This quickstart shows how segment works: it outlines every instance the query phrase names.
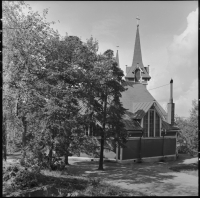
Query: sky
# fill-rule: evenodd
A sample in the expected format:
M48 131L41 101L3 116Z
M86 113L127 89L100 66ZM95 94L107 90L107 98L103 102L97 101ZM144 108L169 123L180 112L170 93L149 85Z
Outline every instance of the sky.
M52 27L59 32L62 36L69 35L78 36L84 42L92 36L99 42L99 53L102 53L108 49L114 50L115 55L117 50L119 51L119 60L120 68L125 72L126 65L131 67L133 56L136 32L136 18L138 15L140 19L139 23L140 39L142 53L142 57L144 66L150 65L150 73L151 79L148 83L147 88L152 95L161 105L166 110L169 101L170 91L169 81L173 78L173 98L175 105L175 114L181 117L189 117L192 106L192 100L198 99L198 1L106 1L30 1L26 2L31 6L33 10L42 13L43 9L50 8L46 20L57 22Z

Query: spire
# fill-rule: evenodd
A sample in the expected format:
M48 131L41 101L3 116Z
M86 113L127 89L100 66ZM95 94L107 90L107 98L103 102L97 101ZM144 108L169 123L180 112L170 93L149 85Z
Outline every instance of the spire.
M142 58L141 47L140 42L139 29L139 25L138 23L137 28L136 34L135 45L133 59L132 66L136 66L137 64L137 63L141 66L143 66Z
M129 68L127 65L126 70L126 74L125 79L129 81L132 81L137 82L135 81L140 77L141 77L140 82L142 81L142 83L146 85L147 83L150 79L151 78L149 74L149 67L144 67L142 60L141 46L140 43L139 26L139 20L140 20L137 16L137 28L136 32L135 45L132 64ZM138 72L140 69L140 75L139 74ZM136 75L137 77L137 79L136 79ZM138 77L138 75L140 76Z
M118 51L117 49L116 57L116 61L118 65L118 67L120 67L119 62L119 58Z

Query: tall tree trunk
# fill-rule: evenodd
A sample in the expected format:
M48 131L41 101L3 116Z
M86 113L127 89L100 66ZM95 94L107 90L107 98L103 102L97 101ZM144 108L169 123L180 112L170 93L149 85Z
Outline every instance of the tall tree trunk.
M99 167L98 169L101 170L103 170L103 158L104 144L104 130L102 131L101 140L101 145L100 154Z
M100 155L99 166L98 170L104 170L103 167L103 158L104 144L105 129L106 119L106 114L107 100L107 89L106 92L104 104L104 114L103 129L101 135L101 144Z
M64 159L65 165L69 165L68 159L69 153L68 151L69 147L70 144L68 143L67 142L65 146L65 150Z
M65 156L64 163L65 161L65 165L69 165L68 158L68 151L66 152L64 158Z
M24 160L26 156L26 148L25 150L26 143L26 139L27 127L27 123L26 118L24 115L22 118L23 128L24 130L22 136L22 159Z

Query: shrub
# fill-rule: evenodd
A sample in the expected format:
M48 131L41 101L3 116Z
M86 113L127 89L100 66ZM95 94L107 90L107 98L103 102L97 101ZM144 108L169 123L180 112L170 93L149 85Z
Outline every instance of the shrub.
M178 134L178 152L181 153L187 153L191 155L192 156L197 156L198 154L198 104L196 100L193 100L192 104L192 108L190 111L190 117L186 119L184 119L180 117L176 117L176 122L178 126L181 130Z
M19 166L15 165L11 165L13 166L8 166L5 170L4 168L3 175L3 181L6 181L13 177L15 177L20 170Z
M27 187L29 188L33 187L38 186L40 174L37 172L33 171L31 172L26 169L23 169L21 170L17 173L15 179L14 177L13 183L15 187L23 188Z
M22 159L20 160L20 164L25 167L36 169L38 170L47 168L49 167L48 162L48 160L45 154L46 153L38 152L36 153L30 152L28 156L27 154L24 160Z
M63 171L65 168L65 163L61 160L57 161L55 161L54 165L56 166L56 170Z

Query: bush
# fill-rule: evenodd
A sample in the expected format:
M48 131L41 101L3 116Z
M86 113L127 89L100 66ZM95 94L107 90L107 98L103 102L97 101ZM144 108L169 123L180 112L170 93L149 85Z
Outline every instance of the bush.
M65 169L65 164L62 160L58 160L54 162L54 164L56 168L56 170L57 170L61 171Z
M27 154L24 160L22 158L20 161L21 166L28 167L26 168L31 168L39 170L40 169L44 169L49 167L47 155L46 157L45 153L39 152L35 153L31 152L31 154L30 152L28 156Z
M31 188L37 186L38 186L40 175L38 172L33 171L31 172L26 169L23 169L19 171L16 175L16 176L13 181L14 187L20 188L24 188L26 187Z
M40 174L37 168L33 168L30 172L27 168L21 168L17 165L13 165L6 168L3 172L3 181L7 181L12 178L11 183L12 188L19 188L30 187L34 187L38 185L40 178L41 175Z
M13 177L15 177L20 170L19 166L15 165L11 166L10 166L3 170L3 181L6 181Z

